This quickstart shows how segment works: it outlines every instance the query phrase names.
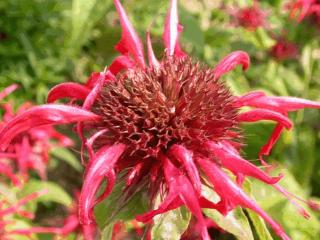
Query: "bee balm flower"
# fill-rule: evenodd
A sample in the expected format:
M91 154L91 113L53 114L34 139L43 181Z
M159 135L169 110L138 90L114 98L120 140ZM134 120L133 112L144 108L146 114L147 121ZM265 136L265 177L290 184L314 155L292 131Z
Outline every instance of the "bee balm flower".
M22 175L26 181L28 177L28 171L31 169L36 171L42 179L46 178L46 169L49 159L49 152L54 145L52 141L55 141L57 145L64 146L70 146L72 143L71 139L59 133L51 126L41 126L39 127L31 128L23 134L11 141L5 152L0 152L0 173L2 173L9 177L15 185L19 185L20 182L16 175ZM19 107L16 114L14 112L11 103L2 104L2 108L5 110L0 124L0 128L16 116L27 110L32 105L28 102ZM14 84L4 89L0 94L0 100L15 90L18 86ZM13 168L18 168L18 174L14 174Z
M201 239L210 239L206 226L206 221L202 213L202 208L212 208L225 215L238 206L251 209L260 215L273 229L278 236L285 240L289 238L278 223L273 220L260 206L241 189L245 177L251 177L273 186L295 203L290 194L277 184L282 175L272 177L242 157L240 152L243 141L240 129L242 123L269 120L277 124L269 140L260 153L261 162L266 165L263 156L268 155L283 130L292 128L292 123L287 116L289 112L305 108L320 108L320 103L292 97L270 97L261 92L250 92L242 96L234 96L220 78L240 64L245 71L249 65L249 57L244 51L236 51L223 58L213 69L193 60L180 48L179 38L182 28L179 24L176 0L171 1L165 24L163 38L165 49L163 58L159 61L153 52L149 33L147 36L147 65L141 41L131 24L119 0L113 0L121 20L122 38L115 48L122 54L102 73L94 73L85 85L74 83L62 83L51 90L48 97L49 104L32 108L13 119L4 126L0 133L0 144L3 149L18 135L34 126L50 125L77 122L76 128L83 144L82 148L88 152L89 160L87 165L79 203L79 215L81 223L86 226L92 226L95 222L93 211L96 204L107 197L113 189L118 173L124 173L126 178L126 192L133 192L142 185L148 185L150 200L150 212L136 216L136 220L147 223L155 216L185 205L198 221ZM220 197L220 201L215 203L203 196L202 184L209 184ZM84 102L78 108L69 104L52 104L56 99L67 98ZM98 197L97 193L105 179L107 183L104 192ZM157 196L161 197L160 206L154 207L153 202ZM227 170L236 176L236 182L224 171ZM251 107L245 112L241 107Z
M294 43L287 40L283 38L279 38L275 44L271 47L270 51L270 55L277 60L281 61L284 60L293 59L297 57L298 55L298 46Z
M253 6L241 8L239 8L231 7L229 11L232 17L233 24L237 26L241 26L247 29L247 30L254 31L258 28L261 27L266 27L267 25L267 19L266 19L268 15L267 12L261 9L257 1L254 1Z

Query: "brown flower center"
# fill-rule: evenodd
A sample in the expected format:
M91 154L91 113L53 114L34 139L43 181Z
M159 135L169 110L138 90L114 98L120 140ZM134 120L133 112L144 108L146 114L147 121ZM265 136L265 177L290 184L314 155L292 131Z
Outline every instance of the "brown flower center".
M95 112L101 116L103 120L98 127L102 129L108 129L108 133L102 137L106 140L112 142L120 142L125 143L133 154L138 153L144 156L156 156L160 151L165 152L172 144L180 143L192 148L197 148L204 140L213 140L218 141L230 137L237 124L236 119L237 110L233 104L232 97L227 87L220 81L215 79L213 70L198 63L193 63L190 58L164 58L160 67L144 69L136 68L117 75L117 81L107 84L95 106Z

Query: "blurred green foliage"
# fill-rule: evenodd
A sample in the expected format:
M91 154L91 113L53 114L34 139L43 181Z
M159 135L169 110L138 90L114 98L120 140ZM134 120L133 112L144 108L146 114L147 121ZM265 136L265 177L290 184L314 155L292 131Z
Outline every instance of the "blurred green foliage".
M19 82L21 88L10 97L20 104L26 100L44 104L48 90L56 84L66 81L85 81L92 71L100 71L113 60L116 53L113 47L120 38L121 32L115 10L110 0L49 0L1 0L0 5L0 88ZM277 0L259 1L262 8L268 10L270 27L266 30L261 28L256 31L248 31L240 27L231 27L227 6L246 6L253 3L249 0L233 1L189 0L180 2L179 10L181 23L184 27L181 41L183 48L195 58L213 66L224 56L232 51L241 49L248 52L252 61L250 69L244 73L239 69L223 77L235 94L242 94L254 89L261 89L271 95L287 95L306 98L320 101L320 54L319 29L307 22L298 23L288 17L288 13L284 9L285 1ZM294 185L297 193L307 198L313 196L320 199L320 112L315 110L305 110L291 116L296 127L290 132L285 132L273 152L270 158L290 169L288 173L290 184L285 183L285 188ZM270 200L273 190L263 185L257 187L255 182L252 187L255 198L281 222L293 239L319 239L319 222L313 214L311 221L297 220L300 216L287 206L283 198L278 196ZM144 38L146 29L150 29L156 53L161 58L162 52L161 34L168 1L161 0L157 1L143 0L122 1L139 35ZM270 135L273 125L269 123L246 125L244 133L247 144L243 154L249 159L256 163L258 151ZM284 35L299 46L299 57L285 61L277 61L270 57L270 48L275 42L270 31L276 36ZM78 170L82 168L69 156L67 162ZM257 228L258 233L266 227L261 223ZM253 219L250 213L244 216L246 222L248 216ZM54 154L61 158L61 151ZM235 216L243 218L242 213ZM267 232L264 239L269 239ZM262 196L268 192L267 198ZM260 189L258 193L253 189ZM105 235L109 233L106 228Z

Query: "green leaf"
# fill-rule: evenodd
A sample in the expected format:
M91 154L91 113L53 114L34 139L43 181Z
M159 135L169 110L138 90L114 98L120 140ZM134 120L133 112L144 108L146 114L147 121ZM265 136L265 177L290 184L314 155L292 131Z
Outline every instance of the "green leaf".
M103 229L103 230L101 234L101 240L111 240L112 238L113 229L114 225L113 223L109 224Z
M268 229L264 220L255 212L249 209L246 209L246 213L247 212L249 216L251 221L255 228L255 230L260 240L273 240L273 239ZM252 199L255 200L251 193L251 181L250 181L247 179L246 179L243 185L243 187L247 194L249 194Z
M276 220L282 225L289 236L294 240L298 240L302 239L307 240L320 239L320 222L315 214L310 210L308 212L311 218L306 219L298 213L297 209L282 195L275 190L270 186L264 184L255 180L252 183L252 191L259 204L272 218ZM300 197L305 198L307 196L304 190L297 182L289 171L284 170L280 171L283 172L285 177L281 180L280 185L290 192ZM275 175L278 173L274 173Z
M154 225L151 232L151 238L155 240L179 240L188 227L191 217L191 213L184 207L180 207L180 208L173 210L170 211L164 214L161 214L154 217Z
M245 210L247 211L251 221L255 228L257 234L260 240L273 240L273 239L263 219L257 214L251 210L249 209Z
M125 187L125 183L123 181L119 181L115 186L110 195L106 199L96 206L94 210L96 219L98 226L102 229L108 228L110 224L112 224L118 220L124 220L122 221L131 220L137 215L143 213L147 211L147 203L146 199L147 197L145 192L141 190L135 193L128 198L122 193ZM103 185L100 189L104 189Z
M63 147L56 147L52 149L51 149L50 153L54 156L60 160L64 161L65 162L71 166L76 170L80 172L82 172L82 167L78 159L67 149Z
M36 199L37 202L55 202L69 207L72 203L72 199L67 192L64 191L62 187L61 187L55 183L47 181L43 181L32 179L30 179L25 185L21 192L18 193L20 197L23 197L32 193L46 189L47 189L48 192L44 195Z
M181 6L179 10L180 14L180 20L182 25L185 26L189 26L185 28L184 28L182 36L181 35L184 45L184 49L188 48L188 44L190 48L195 48L197 54L201 54L203 52L204 40L204 35L200 27L199 21L195 18L192 14L182 7Z
M84 0L73 0L72 5L71 17L72 27L70 41L69 43L73 50L76 50L81 47L90 36L90 32L99 19L103 16L110 5L112 1L106 1L90 0L92 1Z
M315 166L315 162L317 158L315 155L316 155L315 148L316 148L314 131L310 128L304 127L300 127L296 129L298 135L297 144L295 147L298 149L298 158L295 163L296 163L293 167L293 172L295 175L298 181L302 186L302 187L306 188L309 186L312 176L313 171Z
M219 227L232 234L238 239L243 240L254 240L251 228L249 222L242 209L241 208L237 208L230 212L229 212L227 216L224 216L217 211L213 209L205 209L203 210L207 217L211 218ZM205 197L214 202L217 202L219 198L217 194L211 189L208 187L203 185L203 192Z

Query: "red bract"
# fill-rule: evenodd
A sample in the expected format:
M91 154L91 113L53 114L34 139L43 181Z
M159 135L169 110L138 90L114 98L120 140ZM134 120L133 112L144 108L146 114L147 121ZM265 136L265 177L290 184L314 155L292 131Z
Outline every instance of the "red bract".
M317 22L316 23L320 24L320 2L316 0L298 0L296 1L287 5L287 6L290 10L290 17L293 18L298 18L296 19L300 22L306 18L307 17L315 18L313 19Z
M296 44L292 42L290 42L284 39L278 39L274 46L270 49L270 55L277 60L281 61L285 60L292 59L296 58L298 55L298 48Z
M261 216L274 230L277 235L283 239L289 239L281 227L242 190L242 184L247 176L254 178L273 186L296 204L291 195L277 184L283 175L272 177L265 172L242 157L240 152L244 139L239 131L242 123L266 120L275 122L276 126L269 140L259 153L262 164L269 166L263 159L263 155L268 155L284 129L291 129L293 124L288 117L289 112L305 108L320 108L320 103L292 97L270 97L261 92L250 92L242 96L233 96L220 77L240 65L245 69L249 67L249 56L243 51L233 52L220 61L214 69L194 61L182 51L178 41L182 28L179 23L176 0L172 0L166 19L163 37L165 49L163 58L159 61L154 54L149 33L147 33L147 47L148 65L145 60L141 41L132 26L119 0L114 0L120 19L120 23L123 30L121 39L115 48L121 53L105 71L93 74L85 85L70 83L62 83L51 90L48 97L49 102L67 97L72 102L84 102L79 108L66 104L48 104L32 108L8 122L0 132L0 143L4 148L17 136L35 125L40 126L76 122L76 129L82 142L82 152L87 151L89 157L79 203L79 216L82 224L89 228L96 223L93 212L95 205L108 196L112 190L118 174L124 174L126 181L125 195L129 197L143 186L148 188L150 208L149 212L136 216L137 220L150 224L154 216L185 205L198 221L198 229L202 239L209 239L205 219L202 213L202 208L213 208L225 215L238 206L251 209ZM220 197L220 201L216 204L203 196L202 184L209 184ZM106 189L97 197L98 191L106 179ZM155 208L154 203L157 196L161 197L161 203ZM236 182L225 172L230 171L236 178Z
M49 160L49 152L52 147L56 145L65 146L70 146L72 143L71 139L59 133L50 125L31 128L26 132L23 126L28 122L30 122L26 125L30 125L35 122L35 126L39 125L32 118L23 120L19 122L19 118L13 111L11 103L6 103L1 106L5 110L0 127L9 130L9 136L8 134L5 140L11 144L3 143L2 146L6 146L6 152L0 152L0 172L10 178L15 185L19 185L20 182L17 176L21 175L26 181L28 177L28 171L31 169L36 171L41 178L46 178L46 166ZM17 115L24 113L24 115L30 115L34 110L26 110L32 105L29 103L24 103L17 111ZM12 85L4 89L0 94L0 100L17 88L17 85ZM24 131L23 134L11 141L10 137L11 131L17 131L15 130ZM38 121L44 121L43 117L38 119ZM14 173L16 168L18 169L18 174ZM11 119L14 124L10 126ZM58 115L53 118L57 119ZM56 141L55 145L52 141ZM52 119L52 112L50 116Z
M229 11L232 17L232 21L233 25L237 26L241 26L247 29L247 30L254 31L258 28L261 27L267 27L267 19L266 19L268 15L266 11L261 9L257 1L254 1L253 6L241 8L237 8L233 7L229 9Z

